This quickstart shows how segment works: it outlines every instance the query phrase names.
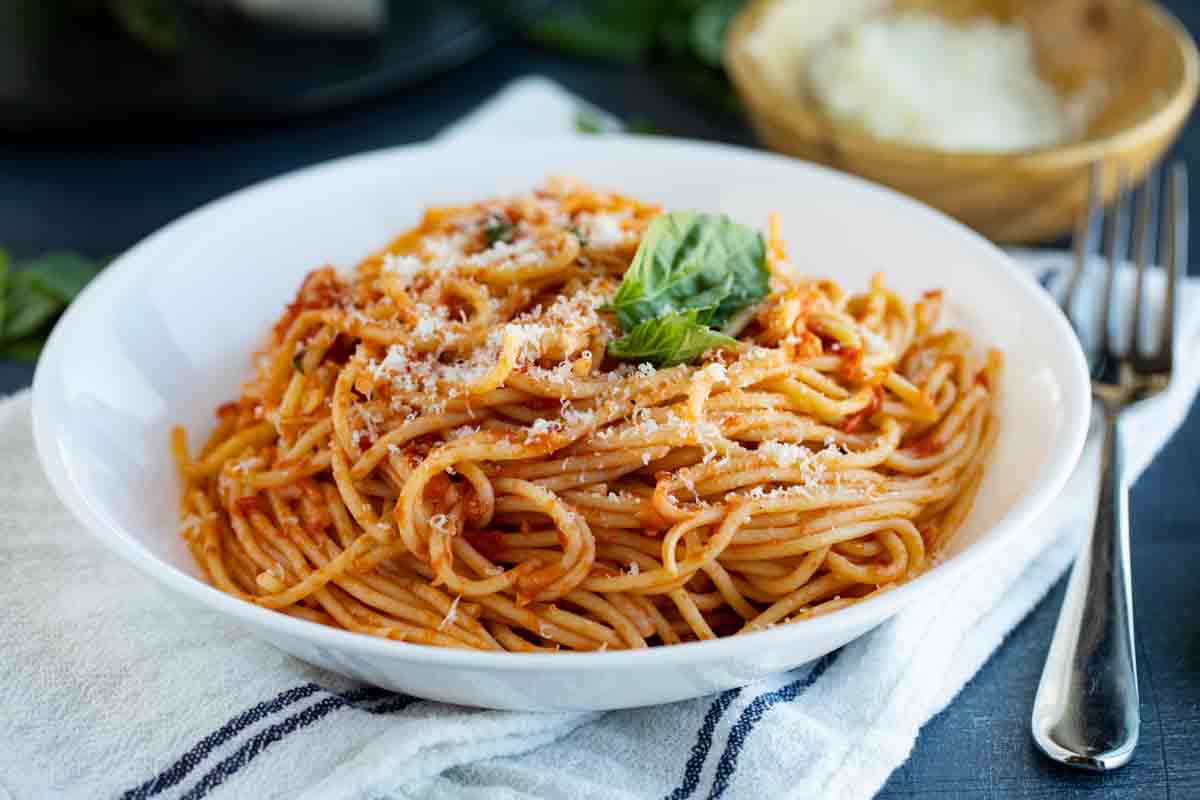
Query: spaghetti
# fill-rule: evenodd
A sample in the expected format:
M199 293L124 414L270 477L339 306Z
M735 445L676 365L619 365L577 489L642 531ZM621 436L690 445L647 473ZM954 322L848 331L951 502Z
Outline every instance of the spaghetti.
M173 449L183 481L183 536L210 583L224 592L294 617L396 640L449 647L529 652L631 648L713 638L823 615L926 570L970 508L996 429L993 409L1001 356L977 354L965 333L937 328L942 295L931 291L910 305L874 278L863 294L849 295L833 281L796 277L772 219L764 247L770 293L723 325L732 345L711 347L691 363L661 366L613 359L609 346L622 332L608 307L658 208L560 178L526 195L427 211L420 224L343 276L329 266L310 273L276 325L239 399L218 408L216 429L193 458L182 429L173 431Z

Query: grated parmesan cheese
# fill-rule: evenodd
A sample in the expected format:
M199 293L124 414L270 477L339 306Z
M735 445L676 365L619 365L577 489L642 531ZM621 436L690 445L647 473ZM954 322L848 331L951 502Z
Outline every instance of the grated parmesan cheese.
M513 336L521 347L523 352L527 349L540 353L543 341L552 333L546 325L528 323L510 323L503 328L505 334Z
M772 441L760 444L757 452L779 466L785 468L799 468L803 481L803 485L795 488L814 487L824 480L826 472L826 465L820 454L815 454L804 445Z
M498 241L488 249L465 258L464 263L471 266L478 267L494 266L501 263L510 262L515 265L520 266L531 264L546 258L546 254L536 247L533 239L527 238L511 243Z
M237 474L245 474L261 464L261 459L255 456L246 456L232 466L232 471Z
M832 119L857 126L879 138L949 150L1010 151L1050 146L1083 131L1071 131L1071 123L1053 88L1039 76L1030 34L1022 26L984 21L958 24L927 12L913 11L881 15L864 21L810 52L806 85Z
M589 247L602 249L616 247L624 243L628 236L622 224L629 216L627 212L613 213L588 214L583 221Z
M442 631L448 626L454 624L457 619L457 611L459 602L461 599L461 595L457 595L452 602L444 618L438 626L437 630Z
M199 533L205 521L215 517L215 512L211 512L203 517L194 513L189 513L181 517L179 524L179 531L185 538Z
M727 381L727 370L722 364L713 362L707 365L699 373L705 376L714 383Z
M769 441L761 444L758 448L758 452L772 461L778 466L788 467L806 464L812 460L812 453L805 446L775 441Z
M422 242L422 249L428 260L428 266L434 268L448 268L463 258L463 246L467 240L463 233L456 233L449 236L433 237L426 237Z
M879 356L881 359L890 361L895 359L895 355L890 344L880 335L868 328L862 326L861 333L863 338L868 347L868 354L874 356Z
M696 489L695 482L691 476L685 472L680 472L678 475L680 482L693 496L694 501L698 502L700 498Z
M416 274L424 269L424 264L418 257L411 255L398 255L390 253L385 253L382 259L382 270L387 274L393 276L403 285L410 285Z
M525 442L527 444L532 443L540 436L556 432L562 429L562 423L557 420L552 420L543 418L539 418L534 421L527 430Z
M565 423L570 426L589 425L595 421L595 412L590 410L580 409L576 409L570 404L568 400L564 397L561 402L560 411L560 416Z
M416 336L423 338L430 338L438 331L438 322L435 318L427 317L421 317L414 327L414 332Z
M377 426L384 421L384 417L380 412L374 411L362 405L356 405L352 409L359 417L363 422L367 434L372 439L377 439L379 431Z
M409 362L409 356L407 348L402 345L391 345L388 350L386 356L378 366L379 371L400 372Z

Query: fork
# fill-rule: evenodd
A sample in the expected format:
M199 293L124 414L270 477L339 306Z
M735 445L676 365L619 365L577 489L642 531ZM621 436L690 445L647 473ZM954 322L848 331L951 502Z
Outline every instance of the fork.
M1093 397L1103 428L1100 487L1092 535L1082 543L1070 579L1037 691L1032 714L1032 734L1037 745L1051 759L1070 766L1101 771L1119 768L1129 761L1138 741L1140 724L1131 585L1128 504L1129 485L1121 436L1123 412L1163 391L1169 385L1175 351L1179 288L1187 257L1187 173L1182 163L1169 168L1162 204L1157 201L1160 172L1156 166L1140 191L1131 238L1129 234L1133 197L1127 179L1118 174L1118 196L1104 225L1106 269L1098 329L1089 337L1086 313L1078 313L1080 283L1090 256L1099 250L1103 212L1100 198L1101 166L1092 167L1087 212L1082 216L1075 237L1075 260L1061 304L1087 351ZM1158 231L1158 257L1164 265L1166 290L1162 309L1159 341L1152 353L1147 339L1146 266L1154 260L1154 233ZM1137 264L1129 334L1121 338L1109 332L1118 270L1127 256Z

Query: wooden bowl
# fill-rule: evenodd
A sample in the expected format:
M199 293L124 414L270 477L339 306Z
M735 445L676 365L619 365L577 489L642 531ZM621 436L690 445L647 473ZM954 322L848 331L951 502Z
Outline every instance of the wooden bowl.
M1154 3L1135 0L753 0L732 22L725 57L727 69L760 139L772 149L828 165L898 189L961 220L999 243L1026 243L1054 238L1070 231L1086 202L1089 166L1102 161L1106 202L1113 196L1120 173L1138 181L1175 138L1196 101L1200 77L1200 61L1195 42L1178 21ZM1065 96L1094 86L1105 86L1104 97L1081 138L1043 149L998 153L949 151L885 141L831 122L804 88L805 51L853 23L889 8L921 8L958 20L981 16L1022 25L1029 29L1042 76Z

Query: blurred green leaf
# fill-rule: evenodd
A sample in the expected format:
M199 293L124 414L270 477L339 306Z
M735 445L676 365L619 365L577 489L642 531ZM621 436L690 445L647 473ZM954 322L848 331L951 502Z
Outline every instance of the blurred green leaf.
M642 32L651 32L658 27L662 20L672 13L673 2L661 0L650 2L643 0L593 0L589 5L593 17L612 30L622 30L632 34L642 34ZM683 4L687 6L687 0L683 0Z
M128 35L148 48L160 54L171 54L180 50L184 40L184 30L177 0L107 0L112 14Z
M647 57L654 42L655 33L662 19L673 10L675 3L640 0L592 0L575 9L556 13L532 24L528 30L530 36L544 45L576 55L630 62L641 61Z
M591 134L596 134L620 132L625 127L618 119L611 115L597 110L588 106L580 106L576 111L574 118L574 126L577 132Z
M0 358L30 360L36 358L58 315L102 269L108 260L97 261L71 251L53 251L22 264L12 265L7 252L0 248Z
M691 61L676 60L660 64L659 69L665 81L677 91L712 111L728 115L736 115L741 110L736 95L723 72Z
M29 273L37 286L45 292L65 302L72 301L99 272L101 268L99 264L75 252L63 251L54 251L22 265L22 272Z
M686 57L690 56L690 21L688 17L671 17L666 19L661 23L656 32L656 43L661 55L673 58Z
M7 251L0 248L0 331L2 331L6 314L7 306L7 294L9 282L10 263L10 259Z
M634 33L624 30L610 28L595 19L558 16L537 22L529 30L529 35L541 44L575 55L629 62L635 62L643 58L650 44L650 37L641 32Z
M587 106L582 106L577 109L574 119L575 130L580 133L591 134L606 134L623 132L650 135L661 135L665 132L660 126L645 117L637 116L630 117L627 121L623 121L605 112L600 112Z
M574 5L574 10L555 13L528 26L527 35L545 45L570 54L647 64L661 72L674 88L713 111L738 113L738 102L724 73L722 56L726 31L731 20L745 0L585 0ZM604 132L586 124L578 126L585 132Z
M580 247L587 247L589 240L587 235L580 227L573 223L567 226L568 231L574 235L578 241Z
M36 361L47 339L47 334L37 334L35 335L0 345L0 358L23 361Z
M0 343L7 344L34 334L66 305L65 301L40 288L37 277L28 272L18 271L11 274L6 295L7 311L0 334Z
M516 233L516 226L505 217L493 215L487 219L483 229L484 236L489 249L498 242L511 243Z
M634 116L629 118L625 125L626 132L647 135L662 135L666 132L655 123L647 118L639 116Z
M574 117L574 125L577 132L589 134L598 134L604 132L604 128L600 117L594 112L588 109L580 108L576 113Z

